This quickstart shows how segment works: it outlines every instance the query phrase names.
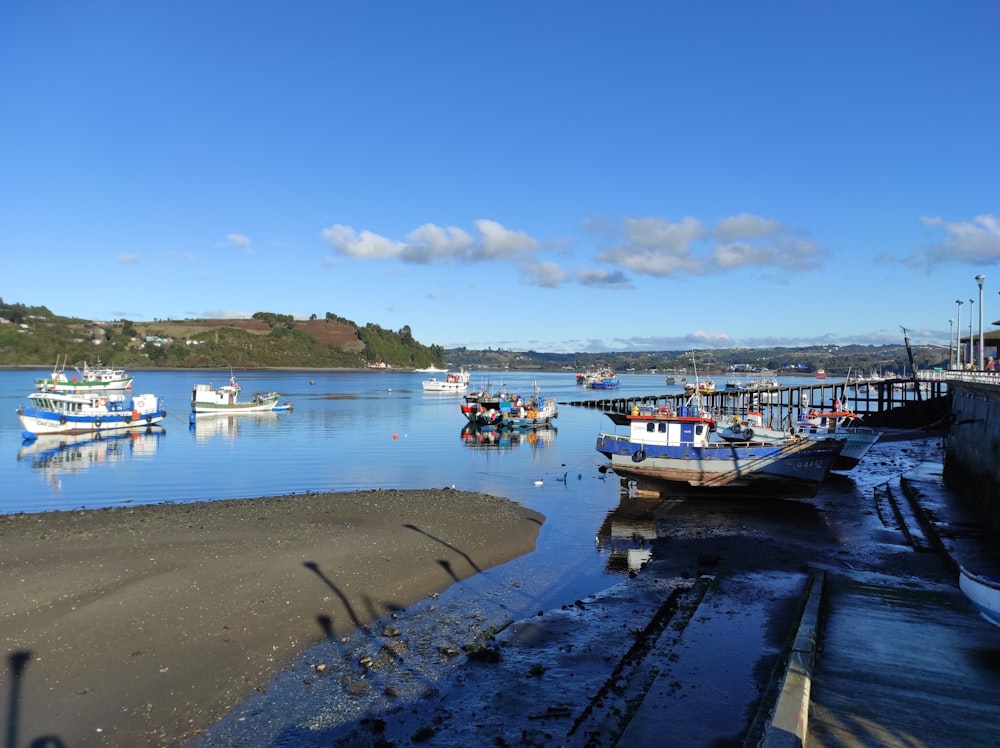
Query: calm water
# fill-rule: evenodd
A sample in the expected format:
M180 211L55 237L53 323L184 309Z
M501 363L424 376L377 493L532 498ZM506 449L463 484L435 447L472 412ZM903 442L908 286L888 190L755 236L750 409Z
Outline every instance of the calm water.
M152 393L164 398L168 412L163 431L73 442L66 437L41 437L31 446L22 445L22 429L15 412L44 370L0 371L0 486L0 513L70 510L138 504L244 498L312 491L348 491L378 488L433 488L447 486L505 496L546 515L536 551L515 565L529 565L535 585L534 602L560 603L603 589L618 572L610 571L609 529L615 521L617 535L628 524L629 500L621 498L617 479L597 471L607 461L594 449L597 432L611 429L611 423L599 410L561 405L555 429L534 435L510 435L486 444L464 438L459 395L424 393L420 383L428 374L383 372L236 372L245 392L275 390L295 405L289 413L202 418L192 427L188 421L190 393L196 382L226 383L229 371L135 372L134 393ZM576 386L574 372L535 374L474 372L471 384L475 389L506 384L511 391L529 395L536 380L544 394L560 401L680 391L679 387L666 385L662 374L622 374L618 391L591 391Z

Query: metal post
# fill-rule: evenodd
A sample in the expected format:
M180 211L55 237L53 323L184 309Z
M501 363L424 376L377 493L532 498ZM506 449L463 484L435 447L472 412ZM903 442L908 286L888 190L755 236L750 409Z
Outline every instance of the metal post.
M969 352L968 362L971 367L975 363L973 359L974 354L973 331L973 310L974 300L970 298L969 302L970 306L969 329Z
M961 307L964 301L956 300L957 307L956 324L956 369L961 370L962 368L962 357L961 334Z
M951 318L949 320L949 369L953 368L953 348L954 322Z
M985 279L984 275L980 274L975 277L979 290L979 346L978 367L979 371L984 371L984 354L983 309L983 283Z

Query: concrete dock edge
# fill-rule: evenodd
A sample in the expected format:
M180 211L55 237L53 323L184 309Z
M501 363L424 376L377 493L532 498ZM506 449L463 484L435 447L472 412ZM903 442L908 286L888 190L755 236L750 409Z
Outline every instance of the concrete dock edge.
M793 643L774 709L765 729L764 736L759 744L763 748L800 748L805 745L807 737L811 682L816 653L820 606L825 575L822 570L815 570L811 573L808 595Z

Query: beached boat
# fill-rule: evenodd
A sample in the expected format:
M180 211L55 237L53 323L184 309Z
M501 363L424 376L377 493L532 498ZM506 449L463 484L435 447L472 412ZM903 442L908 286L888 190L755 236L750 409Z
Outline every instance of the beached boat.
M844 446L832 469L838 471L849 470L855 467L880 438L881 433L873 428L863 426L861 417L836 402L833 411L810 410L801 416L795 427L798 434L816 438L824 438L829 437L844 440Z
M788 438L782 441L750 441L734 442L712 438L716 425L711 413L701 410L696 396L675 410L668 407L634 407L630 414L606 413L617 425L628 425L629 433L624 435L599 433L596 449L611 460L611 467L617 475L634 482L636 495L725 493L731 495L754 495L812 497L843 447L843 442L835 439Z
M985 620L1000 628L1000 580L974 573L960 565L959 585L961 590L975 606Z
M882 435L877 430L861 425L861 418L852 411L841 408L837 410L824 412L812 410L802 413L798 421L789 428L781 428L770 422L765 423L763 412L750 410L741 415L735 415L726 421L720 423L717 432L718 436L728 441L748 441L757 440L778 441L799 437L818 439L833 438L843 442L843 448L831 468L834 472L854 469Z
M30 439L33 435L63 433L72 434L123 429L143 428L161 422L167 415L161 399L152 394L133 395L122 393L111 393L104 395L98 393L72 394L53 392L34 392L28 395L29 405L18 407L17 412L25 431L24 437Z
M99 360L96 366L91 366L85 362L82 369L75 368L73 372L67 373L65 359L62 365L57 364L48 378L36 378L35 385L36 391L83 394L93 392L104 392L123 391L131 389L133 378L122 369L101 365Z
M435 377L430 378L422 381L422 387L424 392L464 393L468 390L470 379L470 374L466 369L462 368L458 373L448 373L446 377L440 380Z
M288 402L280 403L280 395L276 392L256 392L247 400L240 400L242 388L232 375L228 384L216 387L210 384L196 384L192 392L191 406L193 415L227 414L250 413L277 410L290 410L292 405Z

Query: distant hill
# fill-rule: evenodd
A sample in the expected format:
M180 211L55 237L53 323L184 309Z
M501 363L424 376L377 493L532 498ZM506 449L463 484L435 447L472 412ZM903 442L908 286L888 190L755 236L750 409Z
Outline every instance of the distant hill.
M122 320L100 322L56 315L47 308L0 303L0 366L52 366L65 358L71 366L98 359L109 365L128 367L178 367L191 368L240 367L362 368L367 367L418 368L443 364L443 349L439 346L425 346L414 339L408 325L395 332L370 323L363 326L329 313L322 319L296 320L288 315L259 311L250 319L201 319L140 321Z
M754 349L722 349L691 351L572 353L453 348L416 342L408 325L395 332L370 323L363 326L328 312L325 317L299 321L287 315L259 311L249 319L202 319L98 322L56 315L47 308L4 303L0 301L0 366L51 366L65 358L71 366L98 359L107 364L125 367L205 368L236 367L364 368L384 365L392 368L461 367L495 370L552 371L562 370L581 371L606 365L621 373L676 370L716 376L728 374L750 378L757 370L785 373L811 374L822 367L831 376L845 376L849 371L898 375L911 370L905 345L864 346L860 345ZM912 350L917 368L947 367L948 351L939 347L917 347Z

